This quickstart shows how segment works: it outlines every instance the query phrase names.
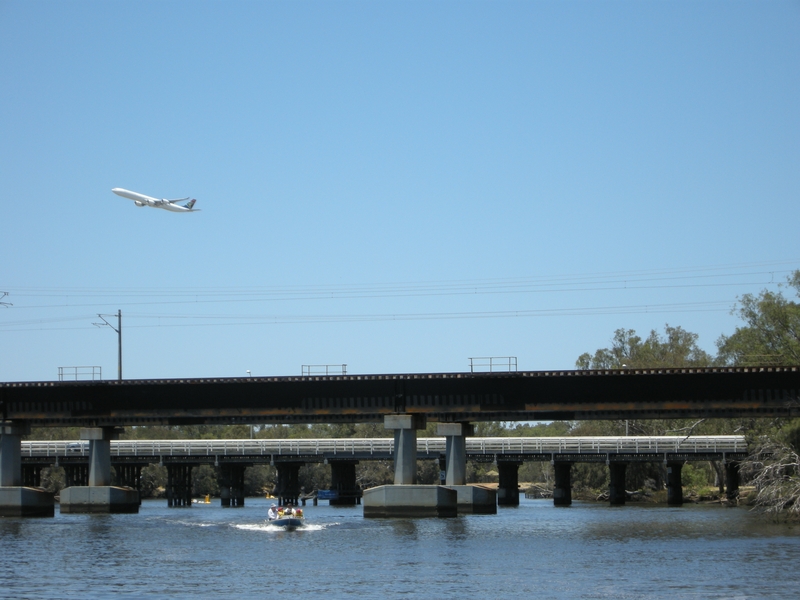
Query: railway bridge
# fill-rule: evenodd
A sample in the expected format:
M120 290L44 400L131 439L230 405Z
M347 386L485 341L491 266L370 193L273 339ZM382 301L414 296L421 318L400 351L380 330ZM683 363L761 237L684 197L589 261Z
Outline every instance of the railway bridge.
M465 488L463 477L467 443L476 421L544 421L549 420L768 417L789 417L799 415L800 367L751 367L741 368L643 369L491 373L451 373L102 381L80 382L0 382L0 512L37 512L37 497L48 503L36 490L21 485L21 438L34 426L80 426L91 448L88 486L74 486L61 496L61 510L133 510L135 495L110 485L111 462L110 445L124 426L149 425L347 422L381 422L394 433L395 484L365 497L365 516L455 515L455 500L449 492L416 485L417 431L437 421L437 434L446 438L447 486Z

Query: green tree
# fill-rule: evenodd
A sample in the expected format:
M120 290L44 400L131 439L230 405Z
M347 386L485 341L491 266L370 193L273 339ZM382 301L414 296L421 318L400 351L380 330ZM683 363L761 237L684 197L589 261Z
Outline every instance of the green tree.
M730 336L723 335L717 340L718 352L718 363L725 365L742 366L795 365L800 364L800 304L785 298L782 293L765 290L756 296L747 294L739 298L739 305L734 310L746 324L738 329ZM781 287L793 289L800 297L800 271L795 271Z
M192 470L192 494L195 498L207 495L218 496L220 491L217 474L217 470L213 466L204 464L196 467Z
M163 496L167 483L167 469L164 465L152 464L143 468L141 474L141 493L143 497L149 498Z
M244 490L246 496L263 496L273 491L276 474L276 470L274 466L259 464L245 468L244 477Z
M576 367L586 370L701 367L713 365L714 358L699 347L697 334L666 324L663 336L653 329L645 340L632 329L616 329L610 348L598 349L594 354L583 353L576 362ZM571 431L572 435L589 436L653 435L687 434L700 434L702 426L709 427L702 421L671 420L642 420L584 421L575 423ZM626 472L626 488L638 489L646 485L654 485L658 490L663 486L666 475L664 465L648 463L631 463ZM573 468L573 482L576 489L598 490L608 485L608 469L603 466L588 464L576 464Z
M781 291L775 292L764 290L757 295L748 294L741 297L734 311L746 323L729 336L722 335L717 341L719 364L734 366L788 366L800 364L800 304L785 297ZM800 419L755 420L748 431L752 442L752 454L742 466L743 472L751 472L757 491L755 504L777 519L782 515L788 519L800 520L800 460L797 455L800 450ZM784 290L792 290L800 298L800 270L795 270L780 287ZM800 403L796 397L793 401L796 406Z
M565 437L569 435L574 425L567 421L554 421L552 422L518 423L514 425L513 429L507 430L507 435L515 437Z
M504 426L503 422L493 421L489 421L485 422L479 422L475 424L475 437L502 437L508 435L508 429Z
M583 353L576 362L578 369L667 368L698 367L712 366L714 358L698 346L698 335L678 327L667 325L663 336L653 329L647 338L643 339L632 329L617 329L610 348L599 349L593 354ZM713 427L703 421L673 420L585 421L573 424L572 435L606 436L623 435L661 435L713 433L718 431L702 431Z
M576 362L576 366L583 370L595 369L648 368L670 368L710 366L714 359L697 345L698 335L687 331L679 327L672 327L667 323L663 337L654 329L644 341L633 329L617 329L612 340L611 348L598 349L594 354L583 353Z

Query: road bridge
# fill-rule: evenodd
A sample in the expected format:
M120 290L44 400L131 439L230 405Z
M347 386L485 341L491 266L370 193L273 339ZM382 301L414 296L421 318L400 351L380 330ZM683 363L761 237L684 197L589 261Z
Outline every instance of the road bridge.
M534 461L548 461L558 457L594 462L618 455L641 457L648 460L684 456L689 460L718 460L730 455L742 459L747 452L746 437L739 435L714 435L710 436L627 436L559 437L475 437L465 440L468 459L484 460L488 457L495 461L510 457ZM221 458L249 462L273 463L277 460L315 460L319 462L327 459L388 460L394 457L394 438L316 438L312 439L214 439L192 440L115 440L109 445L112 459L140 459L164 463L173 458L194 458L201 462L212 462ZM89 460L89 444L78 440L63 441L22 441L21 458L48 461L71 459ZM442 437L417 438L417 455L419 459L437 459L446 452L446 439Z
M276 488L280 499L297 503L300 493L297 472L302 465L315 462L328 464L332 470L333 503L354 505L362 495L356 481L355 467L358 462L372 460L392 460L395 456L393 438L339 439L316 439L123 440L112 441L110 445L111 462L117 473L117 484L139 488L142 466L156 463L166 466L168 472L167 499L169 506L191 506L191 468L202 464L213 465L218 469L222 506L244 506L243 487L244 469L258 463L276 466L278 475ZM604 463L623 481L612 503L624 504L624 468L630 462L659 462L667 465L669 503L674 505L682 503L680 471L686 461L721 461L729 468L728 493L733 496L738 488L736 465L748 455L745 436L723 436L549 437L511 437L469 438L466 442L466 460L495 463L500 475L499 493L501 504L514 505L519 503L517 468L525 461L547 461L553 464L556 475L554 504L568 506L571 502L570 468L576 462ZM24 441L21 447L24 477L29 485L39 485L41 469L57 464L65 469L70 485L86 485L90 455L89 443L77 441ZM417 460L437 460L443 472L447 467L447 439L438 438L417 438ZM441 483L447 485L446 473Z

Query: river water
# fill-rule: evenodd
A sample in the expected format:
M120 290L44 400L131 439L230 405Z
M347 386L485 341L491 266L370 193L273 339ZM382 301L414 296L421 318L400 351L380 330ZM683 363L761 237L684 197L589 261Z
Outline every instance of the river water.
M137 515L62 515L57 511L53 519L0 519L0 598L16 598L191 598L195 600L242 597L397 598L694 598L796 598L800 593L800 528L773 524L742 508L692 505L676 508L632 504L614 508L601 504L577 503L567 508L553 508L552 501L521 499L520 507L499 509L498 515L466 516L452 519L380 520L364 519L361 507L306 506L307 526L290 533L265 524L268 500L247 498L245 507L223 509L217 503L169 509L164 500L146 500Z

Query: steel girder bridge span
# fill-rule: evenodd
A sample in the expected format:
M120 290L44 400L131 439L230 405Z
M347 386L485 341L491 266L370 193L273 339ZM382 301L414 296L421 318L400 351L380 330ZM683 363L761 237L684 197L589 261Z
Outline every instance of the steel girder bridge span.
M719 368L489 373L460 373L180 379L156 380L25 382L0 383L0 412L3 421L38 426L116 427L134 425L379 422L394 415L410 415L433 422L534 421L598 419L630 419L771 417L800 415L800 367L762 367L758 368Z

